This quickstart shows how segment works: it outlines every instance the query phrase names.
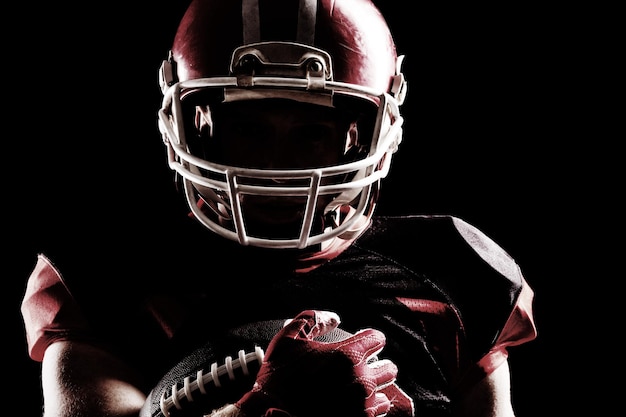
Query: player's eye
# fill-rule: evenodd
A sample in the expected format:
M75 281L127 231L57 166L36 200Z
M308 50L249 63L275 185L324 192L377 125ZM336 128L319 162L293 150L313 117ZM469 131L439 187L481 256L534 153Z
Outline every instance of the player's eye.
M290 140L298 144L305 146L309 146L322 144L323 142L332 138L330 127L325 125L317 124L311 124L307 125L303 125L295 127L289 132Z
M242 122L233 125L230 133L235 136L238 140L242 141L246 141L261 142L266 141L272 137L272 132L270 128L265 124L256 122Z

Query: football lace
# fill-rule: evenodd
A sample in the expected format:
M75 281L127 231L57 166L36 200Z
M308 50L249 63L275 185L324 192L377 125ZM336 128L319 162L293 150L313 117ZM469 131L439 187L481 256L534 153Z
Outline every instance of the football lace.
M178 384L172 385L171 391L171 395L167 396L168 390L164 390L160 399L160 407L162 412L165 417L170 417L170 410L174 407L179 410L183 408L179 400L186 398L189 402L193 401L193 393L198 391L203 394L207 394L206 384L212 383L218 389L221 385L220 376L228 375L230 381L235 380L235 375L234 370L240 368L244 375L249 375L248 364L257 361L261 366L264 356L264 350L257 346L254 352L247 353L243 350L238 351L238 358L233 359L230 355L226 357L223 364L218 366L217 362L213 362L210 367L210 372L206 373L203 369L197 371L195 379L192 380L191 376L184 377L182 388L178 388Z

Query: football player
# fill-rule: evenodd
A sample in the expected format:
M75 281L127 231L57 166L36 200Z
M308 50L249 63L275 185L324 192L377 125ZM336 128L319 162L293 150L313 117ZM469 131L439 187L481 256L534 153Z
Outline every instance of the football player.
M174 221L156 220L155 234L128 264L94 252L90 267L73 265L73 256L39 254L22 303L30 357L41 362L45 417L180 415L207 390L223 403L197 414L256 416L450 416L512 417L508 349L537 337L532 311L533 293L516 262L497 243L463 219L448 215L374 216L381 185L402 142L403 117L400 110L407 93L407 83L391 32L382 14L370 0L192 0L158 73L163 97L157 120L168 160L190 214ZM240 341L257 341L255 331L274 319L286 323L256 357L260 370L231 398L218 390L234 373L231 358L220 369L229 375L203 368L202 375L180 375L180 384L155 394L151 392L163 376L196 349L210 342L212 353L238 355L237 343L215 348L244 326ZM328 343L316 339L339 325L349 336ZM242 355L235 364L247 370L248 360ZM223 363L224 357L214 357L206 363Z

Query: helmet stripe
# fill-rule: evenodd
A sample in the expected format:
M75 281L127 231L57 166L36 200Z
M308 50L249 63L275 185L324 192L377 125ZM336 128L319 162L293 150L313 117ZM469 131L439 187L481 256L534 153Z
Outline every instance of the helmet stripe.
M243 0L242 7L243 36L244 45L261 41L260 40L260 28L259 7L258 0Z
M300 0L298 20L297 36L296 41L308 45L313 45L315 36L315 29L317 10L317 0Z

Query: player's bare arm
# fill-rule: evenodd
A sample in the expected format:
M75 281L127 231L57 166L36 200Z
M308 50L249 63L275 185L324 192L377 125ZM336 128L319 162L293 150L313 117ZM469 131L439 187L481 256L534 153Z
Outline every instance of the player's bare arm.
M44 398L44 417L108 416L115 417L127 417L136 416L145 401L146 397L136 385L138 380L128 366L106 351L88 344L65 341L52 343L46 350L42 366L42 386Z

